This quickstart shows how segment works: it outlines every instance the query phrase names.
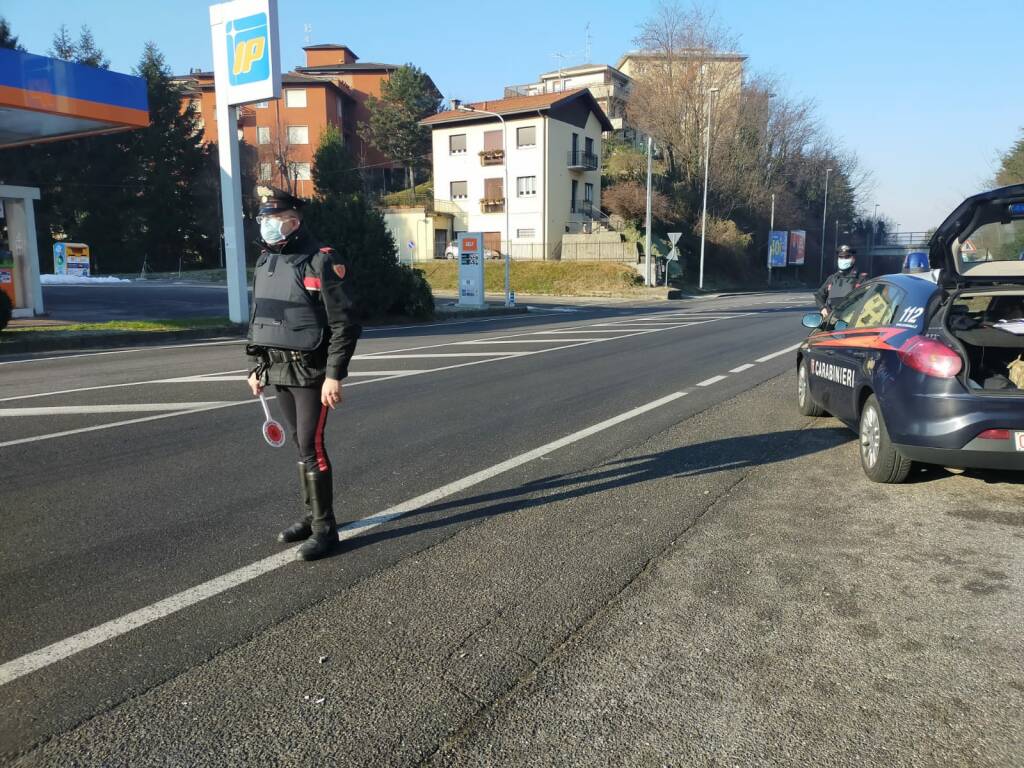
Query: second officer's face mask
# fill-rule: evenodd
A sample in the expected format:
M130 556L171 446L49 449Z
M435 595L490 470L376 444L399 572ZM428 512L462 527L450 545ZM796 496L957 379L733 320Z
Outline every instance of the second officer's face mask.
M844 271L850 269L853 265L853 258L838 258L838 266L840 270Z

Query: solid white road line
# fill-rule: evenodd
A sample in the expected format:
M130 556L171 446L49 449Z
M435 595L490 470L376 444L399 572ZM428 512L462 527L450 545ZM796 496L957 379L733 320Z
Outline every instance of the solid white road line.
M0 398L0 402L4 402L50 396L123 387L162 383L173 383L181 381L200 380L220 380L216 377L222 377L231 374L245 373L245 369L226 371L199 375L192 377L185 377L139 381L126 382L114 384L100 385L29 394Z
M615 332L608 329L600 329L590 330L581 328L579 329L540 331L535 332L531 335L562 335L583 334L602 333ZM632 332L633 329L629 328L622 328L619 332L625 333Z
M469 341L455 342L454 345L463 346L502 344L548 343L556 343L594 341L607 341L611 339L607 338L559 338L551 339L535 338L531 339L527 338L504 340Z
M756 363L762 363L796 350L802 345L803 341L786 348L756 359Z
M444 353L376 354L372 357L355 355L352 359L357 360L361 359L378 360L401 359L420 359L453 358L481 357L492 358L496 356L514 356L527 354L522 352L507 351L505 352L471 353Z
M107 622L0 665L0 686L189 607L280 568L295 559L295 549L288 549L178 593L160 601ZM339 527L340 539L347 540L479 484L553 452L654 410L685 396L686 392L675 392L531 450L352 523Z
M186 411L200 410L238 404L237 401L214 401L206 402L152 403L99 405L62 406L42 407L8 408L0 409L0 418L35 416L74 415L84 415L112 413Z
M749 364L744 364L737 367L728 371L731 373L740 373L754 367L754 364L747 363Z
M698 383L696 386L701 387L706 387L714 384L727 378L727 375L717 375Z

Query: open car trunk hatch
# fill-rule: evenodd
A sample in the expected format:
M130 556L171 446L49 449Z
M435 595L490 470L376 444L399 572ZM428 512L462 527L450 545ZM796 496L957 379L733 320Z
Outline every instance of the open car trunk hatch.
M940 270L938 282L946 288L975 286L1016 285L1024 287L1024 183L979 194L966 199L950 215L935 232L929 243L929 260L932 268Z

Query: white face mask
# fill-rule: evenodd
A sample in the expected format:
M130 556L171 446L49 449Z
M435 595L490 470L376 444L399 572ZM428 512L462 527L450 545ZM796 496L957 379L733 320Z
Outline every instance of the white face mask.
M285 219L274 216L267 216L260 221L260 226L261 236L264 242L268 244L275 244L283 241L298 228L298 222L291 218Z
M838 266L840 270L844 271L850 269L853 265L853 258L838 258Z
M285 237L282 232L282 220L268 217L260 222L260 230L262 239L269 244L277 243L285 239Z

